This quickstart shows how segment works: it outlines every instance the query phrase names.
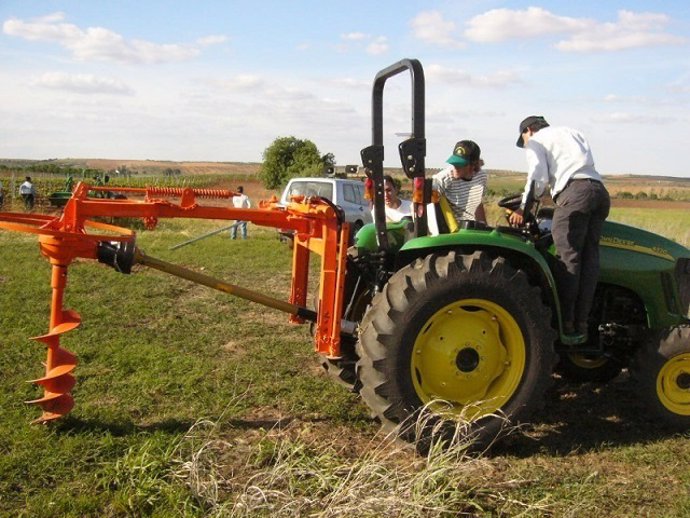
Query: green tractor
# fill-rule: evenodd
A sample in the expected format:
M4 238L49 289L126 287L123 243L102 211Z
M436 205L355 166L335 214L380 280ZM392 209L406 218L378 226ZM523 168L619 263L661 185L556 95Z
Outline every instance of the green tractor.
M425 178L424 95L424 72L418 60L403 60L377 73L372 90L373 144L362 151L362 159L374 197L375 222L360 229L349 252L345 286L344 319L359 322L359 335L343 342L343 359L323 361L329 372L358 391L382 423L409 439L429 439L436 430L457 432L457 423L463 423L462 434L482 446L494 440L508 424L523 422L542 405L554 371L570 380L608 382L628 367L636 382L639 395L662 421L680 430L690 429L690 250L661 236L614 222L606 222L601 241L601 273L589 322L588 343L566 346L553 270L556 252L549 232L553 209L531 202L523 227L498 226L491 227L468 221L457 232L429 236L426 210L432 198L430 179ZM382 97L386 79L409 70L412 82L412 136L398 145L404 173L413 181L415 221L385 224L383 193ZM499 206L514 210L520 203L520 194L500 200Z

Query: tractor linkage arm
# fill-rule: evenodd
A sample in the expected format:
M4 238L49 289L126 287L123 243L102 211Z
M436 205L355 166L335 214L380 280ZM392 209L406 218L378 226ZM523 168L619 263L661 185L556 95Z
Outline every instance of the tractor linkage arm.
M82 318L76 311L62 308L68 267L75 258L95 259L123 273L130 273L134 264L144 265L289 313L291 323L302 323L306 320L316 322L315 351L332 359L341 357L341 333L354 334L357 328L353 322L342 321L344 285L349 228L336 207L321 198L295 198L287 208L278 206L275 199L261 203L258 209L245 209L197 203L199 198L226 199L239 194L229 190L178 188L130 188L98 187L79 182L60 216L0 212L0 229L37 233L41 252L49 261L52 269L51 281L52 295L49 330L46 334L32 338L47 345L45 375L32 381L44 388L43 396L27 403L40 405L44 413L33 422L41 423L59 418L70 412L75 403L71 393L76 381L72 373L77 365L76 355L60 346L60 336L79 327ZM160 218L187 218L250 221L261 226L295 230L294 241L291 290L288 302L282 301L146 255L135 247L135 231L93 219L105 217L143 218L147 228L152 229ZM315 312L306 308L310 256L311 252L321 256L318 305ZM89 191L123 192L138 198L117 199L89 197Z

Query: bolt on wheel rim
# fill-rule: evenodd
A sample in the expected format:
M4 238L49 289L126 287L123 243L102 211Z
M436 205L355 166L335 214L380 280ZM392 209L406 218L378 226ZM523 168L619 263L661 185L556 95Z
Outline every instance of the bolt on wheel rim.
M670 411L676 414L686 416L690 416L690 353L684 353L668 360L661 369L657 377L657 394L661 403Z
M433 314L423 325L412 350L411 367L412 382L418 396L424 404L429 404L441 413L449 413L470 421L495 412L502 408L513 395L520 383L526 364L525 342L521 329L511 314L498 304L484 299L467 299L447 305Z

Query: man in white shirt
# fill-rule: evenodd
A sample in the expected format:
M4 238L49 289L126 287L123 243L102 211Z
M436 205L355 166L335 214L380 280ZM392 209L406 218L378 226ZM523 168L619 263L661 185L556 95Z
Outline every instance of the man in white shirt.
M33 184L31 180L31 177L27 176L24 182L20 185L19 189L19 193L23 199L25 206L25 210L30 211L33 209L35 201L35 189Z
M405 217L412 217L412 205L411 201L402 199L398 197L398 189L394 180L390 175L384 175L384 195L386 222L399 222ZM375 218L373 207L372 209L372 218Z
M456 143L452 154L446 162L450 165L433 176L433 188L446 198L450 205L454 216L459 225L460 220L475 220L486 224L486 216L482 201L487 183L487 175L481 168L483 164L480 147L474 142L470 140L463 140Z
M556 205L551 229L558 256L556 272L564 332L572 344L586 341L588 315L591 309L599 272L599 242L603 224L609 213L610 197L602 182L601 175L596 171L589 143L579 131L565 127L551 127L542 116L530 116L523 120L519 128L520 134L516 145L525 149L528 167L527 181L521 207L510 215L510 224L521 225L524 220L523 213L528 196L540 197L548 185L551 189L551 195Z
M243 186L238 186L237 191L238 195L232 197L232 201L234 208L250 208L251 204L249 198L244 193ZM247 239L247 221L238 220L231 228L231 239L236 239L238 226L239 227L242 239Z

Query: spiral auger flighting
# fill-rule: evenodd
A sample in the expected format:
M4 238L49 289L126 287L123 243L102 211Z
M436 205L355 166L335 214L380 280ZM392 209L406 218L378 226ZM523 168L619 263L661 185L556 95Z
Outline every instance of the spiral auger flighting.
M41 254L49 260L51 265L51 284L52 294L49 330L46 334L31 338L46 345L47 352L43 377L29 381L43 388L43 396L25 403L39 405L44 412L32 423L43 423L57 419L69 413L75 404L71 392L76 382L73 372L78 362L75 354L61 347L60 340L63 335L79 327L82 318L76 311L62 308L67 281L68 266L77 258L106 260L119 271L130 273L131 265L127 260L129 251L133 249L135 237L133 231L102 222L89 220L78 216L78 208L73 208L65 211L72 217L34 214L0 213L0 229L38 234ZM76 188L84 196L88 191L88 185ZM119 248L113 244L126 243ZM91 234L86 229L97 232Z
M66 283L67 267L62 265L53 264L51 281L52 297L50 328L49 333L31 339L47 344L47 356L45 364L45 373L43 377L29 381L43 387L44 393L42 397L25 403L39 405L43 410L42 415L32 423L42 423L59 418L70 412L74 405L74 400L71 393L76 381L72 374L77 364L77 359L76 355L60 346L60 337L64 334L77 328L81 322L81 316L73 310L63 310L62 305L63 296Z

